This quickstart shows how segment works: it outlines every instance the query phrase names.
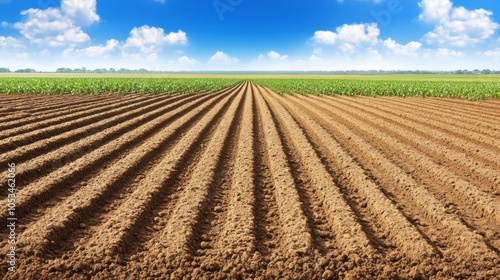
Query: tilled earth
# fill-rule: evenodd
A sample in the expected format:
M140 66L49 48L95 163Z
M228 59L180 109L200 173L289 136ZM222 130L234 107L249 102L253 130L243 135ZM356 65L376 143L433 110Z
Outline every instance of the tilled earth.
M7 279L279 279L330 279L459 278L492 279L500 275L500 100L472 101L434 98L281 96L249 81L215 93L175 95L24 96L20 95L0 96L0 164L3 168L2 222L7 220L7 163L16 163L16 273L10 273L3 261L0 277ZM9 252L7 227L1 226L3 256Z

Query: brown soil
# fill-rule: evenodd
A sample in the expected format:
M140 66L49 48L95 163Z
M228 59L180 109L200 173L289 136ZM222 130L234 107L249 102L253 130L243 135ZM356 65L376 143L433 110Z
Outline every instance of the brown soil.
M267 89L248 82L214 93L175 95L27 96L0 96L0 165L16 162L16 273L9 273L5 261L0 275L4 279L326 279L494 279L500 272L500 101L470 101L432 98L280 96ZM5 257L9 249L6 227L2 226L0 244ZM1 203L7 205L7 188L2 188ZM1 211L1 219L6 222L7 212ZM7 166L1 176L7 178Z

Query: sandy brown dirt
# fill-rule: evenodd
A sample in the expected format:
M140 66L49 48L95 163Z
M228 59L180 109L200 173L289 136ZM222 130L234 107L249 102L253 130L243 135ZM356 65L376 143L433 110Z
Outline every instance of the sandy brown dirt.
M3 262L0 277L6 279L388 279L495 279L500 273L500 100L472 101L432 98L280 96L268 89L246 82L219 92L179 95L23 96L0 96L0 160L5 187L7 180L7 163L16 163L16 272L7 272L8 264ZM6 225L1 227L0 247L4 256L10 251ZM1 206L7 208L7 190L1 189ZM1 219L6 223L7 211L0 211Z

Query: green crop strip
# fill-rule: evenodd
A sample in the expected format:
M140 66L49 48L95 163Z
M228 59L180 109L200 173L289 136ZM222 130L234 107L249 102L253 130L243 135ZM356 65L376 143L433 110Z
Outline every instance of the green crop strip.
M165 94L203 92L214 92L241 82L243 80L235 79L197 78L72 78L50 77L44 78L26 77L8 77L6 78L0 78L0 93L5 94L42 94L46 95L55 94L71 94L75 95L98 94L109 93L128 94L132 93L151 94Z
M290 94L339 95L354 96L358 95L371 96L400 96L447 97L473 99L486 99L491 98L500 99L500 83L498 79L488 80L484 79L472 80L435 80L433 76L429 76L427 80L423 79L399 78L390 79L390 74L381 79L369 76L342 79L337 76L335 79L313 77L293 78L274 77L266 78L252 78L234 75L234 78L228 77L219 78L215 77L79 77L0 77L0 94L71 94L76 95L113 93L124 94L138 93L143 94L166 94L200 92L214 92L247 80L266 87L280 94Z
M253 81L280 94L290 94L339 95L354 96L358 95L369 96L401 96L399 97L411 96L448 97L474 99L500 98L500 82L466 81L423 81L401 80L392 80L330 79L258 79Z

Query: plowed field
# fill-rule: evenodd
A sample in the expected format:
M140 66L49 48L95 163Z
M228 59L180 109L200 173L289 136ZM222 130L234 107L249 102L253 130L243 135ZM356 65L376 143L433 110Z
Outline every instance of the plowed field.
M500 101L475 101L432 98L280 96L249 81L219 92L178 95L22 96L0 96L0 165L6 186L8 163L16 163L16 273L8 272L4 261L0 276L9 279L144 279L148 278L187 279L259 279L462 278L491 279L500 275ZM5 186L2 191L1 221L7 220L7 190ZM1 248L4 256L10 251L5 224L2 228Z

